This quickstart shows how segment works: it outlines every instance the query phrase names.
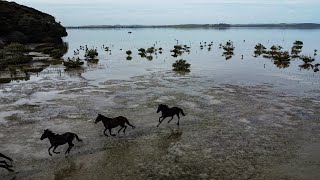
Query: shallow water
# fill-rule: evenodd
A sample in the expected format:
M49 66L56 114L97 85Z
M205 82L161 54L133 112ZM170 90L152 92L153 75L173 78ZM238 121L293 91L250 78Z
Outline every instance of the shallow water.
M303 54L313 53L319 39L320 30L261 30L235 29L222 31L206 29L187 30L183 29L110 29L106 30L68 30L69 35L65 40L69 45L69 51L64 57L73 56L73 51L81 45L96 46L99 52L99 64L86 64L82 70L64 71L62 65L52 65L37 75L31 76L30 80L0 84L0 145L1 151L14 159L16 174L10 174L0 168L0 178L7 179L91 179L160 179L173 178L210 179L312 179L318 176L319 157L314 151L320 144L319 120L320 114L319 73L299 69L300 61L293 61L288 69L279 69L269 60L252 57L255 44L260 42L269 47L274 44L279 44L288 49L296 39L304 41ZM46 127L58 133L69 131L77 133L85 142L75 142L75 146L70 155L65 156L61 154L50 157L47 152L50 142L38 140ZM114 137L104 137L102 124L93 124L94 119L99 112L109 116L125 115L137 129L127 128L127 134L121 134ZM171 65L175 60L169 51L176 43L175 39L179 39L179 43L191 45L191 53L181 56L191 63L191 73L184 75L173 73ZM156 112L157 103L165 103L183 108L186 114L180 121L180 129L176 124L176 118L169 124L165 122L156 128L159 116ZM137 49L151 47L157 40L157 47L164 47L164 53L151 61L137 57ZM235 56L227 61L221 56L222 50L218 48L219 44L231 39L235 45ZM211 52L199 48L200 41L215 42ZM130 49L134 52L133 59L127 62L125 51ZM110 46L113 54L108 54L101 49L101 45ZM65 152L67 146L60 146L57 151ZM240 60L243 53L244 59Z
M290 30L268 29L237 29L223 30L201 29L83 29L79 30L75 29L68 29L69 36L64 39L69 45L69 50L65 58L74 56L73 52L81 46L87 45L90 48L97 48L99 55L99 60L98 64L88 63L84 71L76 72L70 72L62 76L80 77L90 81L94 84L110 79L127 79L130 77L143 74L149 71L170 71L175 60L183 58L191 64L191 75L209 79L219 83L243 85L268 84L278 87L282 91L288 91L298 94L309 95L320 88L320 73L315 73L311 70L304 70L298 66L302 64L302 60L293 60L288 68L280 69L275 66L272 60L265 59L261 57L257 58L253 57L254 46L260 42L267 47L274 45L280 45L290 52L292 45L295 40L300 40L304 42L302 54L313 56L314 49L319 49L320 30ZM153 46L164 48L164 53L156 55L152 61L139 57L137 49L142 47L147 48ZM229 40L233 40L235 47L235 54L232 59L225 60L222 54L223 50L218 48L220 43L223 44ZM185 53L180 57L173 58L170 52L176 43L181 44L185 44L191 47L191 54ZM208 51L206 46L202 51L199 44L204 41L208 43L213 42L212 51ZM132 61L126 60L126 50L133 50ZM111 55L102 49L103 45L111 48ZM83 58L85 52L81 51L79 57ZM316 55L316 63L320 63L319 59ZM128 34L127 31L132 31L132 34ZM244 55L244 60L241 59L241 55ZM49 67L44 73L50 71Z

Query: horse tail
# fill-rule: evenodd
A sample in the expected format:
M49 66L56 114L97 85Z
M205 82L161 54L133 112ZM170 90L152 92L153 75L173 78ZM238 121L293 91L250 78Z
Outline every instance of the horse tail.
M184 117L185 115L182 109L180 108L179 107L179 111Z
M9 157L4 155L5 154L0 153L0 157L4 158L10 161L14 161Z
M79 142L82 142L82 139L79 138L77 134L73 133L76 138Z
M127 119L126 118L125 122L134 129L136 127L132 125L132 123L131 125Z

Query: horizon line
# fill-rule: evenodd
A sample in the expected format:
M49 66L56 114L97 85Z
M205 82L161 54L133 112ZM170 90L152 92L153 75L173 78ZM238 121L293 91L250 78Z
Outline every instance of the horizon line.
M244 24L246 23L232 24L225 23L207 24L177 24L173 24L153 25L131 24L122 24L106 25L108 24L102 25L104 24L98 25L87 25L67 26L64 27L68 28L149 28L180 28L188 28L197 27L218 28L225 28L246 27L260 27L281 28L320 28L320 23L316 23L304 22L302 23L252 23Z

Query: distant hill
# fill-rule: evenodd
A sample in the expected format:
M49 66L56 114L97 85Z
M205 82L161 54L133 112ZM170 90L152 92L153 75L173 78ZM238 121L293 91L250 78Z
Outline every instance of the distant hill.
M71 29L77 29L104 28L206 28L219 29L240 28L263 28L267 29L267 28L288 29L320 29L320 24L312 23L296 23L288 24L284 23L276 24L229 24L221 23L219 24L190 24L170 25L98 25L78 26L71 26L66 28Z
M54 17L48 14L44 13L32 8L17 4L14 2L0 1L0 41L3 41L7 43L12 42L27 43L50 42L62 42L61 37L67 36L66 30L60 23L56 22Z

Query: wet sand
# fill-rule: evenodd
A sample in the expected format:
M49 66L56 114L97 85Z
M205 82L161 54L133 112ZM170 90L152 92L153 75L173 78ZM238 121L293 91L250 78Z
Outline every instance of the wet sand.
M16 173L10 173L0 168L0 179L52 179L56 180L69 179L317 179L320 175L320 142L319 138L320 96L307 98L291 95L286 92L280 93L271 85L241 86L217 83L209 79L192 76L180 76L171 72L160 71L130 78L129 80L110 80L99 84L83 79L72 81L67 79L58 81L46 78L39 81L17 84L1 84L0 115L0 144L1 152L13 158ZM48 139L40 141L41 133L48 128L58 133L70 131L79 135L83 142L74 141L75 146L69 155L64 155L67 145L61 146L57 149L61 154L49 156L47 150L50 146ZM103 123L95 124L93 122L98 113L113 117L121 115L127 117L136 129L127 128L126 134L121 133L114 137L103 136ZM176 116L169 124L165 121L156 129L160 114L156 113L158 103L162 103L183 108L186 115L180 119L180 128L176 124ZM114 134L120 128L114 128Z

